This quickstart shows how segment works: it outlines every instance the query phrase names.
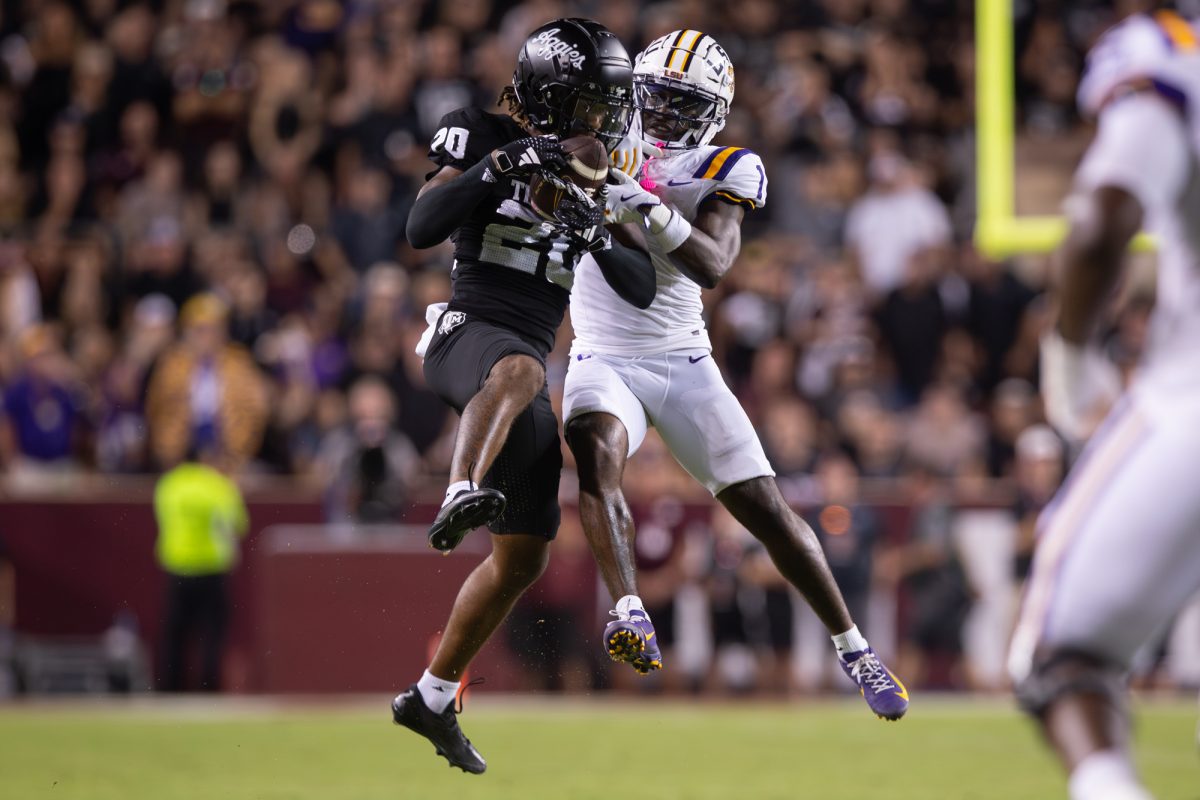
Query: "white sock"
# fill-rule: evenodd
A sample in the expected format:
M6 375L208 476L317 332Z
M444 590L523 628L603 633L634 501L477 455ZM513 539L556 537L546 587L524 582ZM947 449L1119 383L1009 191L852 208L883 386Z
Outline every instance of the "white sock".
M1088 755L1070 775L1068 783L1070 800L1152 800L1151 796L1141 785L1129 757L1123 752L1116 750L1105 750Z
M839 656L843 656L848 653L857 652L865 650L869 647L867 640L861 634L856 626L854 626L843 633L835 635L831 637Z
M443 507L454 499L460 493L466 491L470 491L475 488L473 484L470 480L465 480L451 483L446 492L442 505Z
M439 679L426 670L417 683L418 689L426 705L431 711L440 714L454 701L461 683Z
M635 595L627 595L622 597L617 601L615 609L622 618L627 618L631 610L637 610L642 612L642 616L649 620L649 616L645 611L643 604L639 597Z

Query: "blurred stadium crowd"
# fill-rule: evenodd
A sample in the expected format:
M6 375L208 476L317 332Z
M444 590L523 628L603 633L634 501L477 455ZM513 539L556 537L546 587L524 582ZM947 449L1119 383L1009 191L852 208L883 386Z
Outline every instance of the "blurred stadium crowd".
M738 70L733 115L717 142L750 146L763 157L771 181L768 206L748 216L741 259L726 283L706 297L717 357L753 419L793 501L826 509L815 519L848 595L875 579L927 581L930 627L969 593L947 539L947 480L959 495L984 495L994 478L1017 488L1005 500L1027 543L1033 516L1057 486L1066 459L1061 442L1041 421L1036 381L1037 337L1046 315L1041 261L1023 269L983 258L969 245L973 216L973 25L969 0L704 1L407 0L8 0L0 5L0 462L12 483L56 482L84 472L157 472L202 445L218 444L230 469L305 477L325 488L330 519L388 520L400 517L422 475L441 481L455 418L425 387L413 346L425 326L424 307L449 295L450 247L414 252L403 240L407 210L428 169L427 144L443 113L471 103L493 108L526 33L549 18L574 14L596 18L617 32L630 50L681 26L704 29L724 45ZM1112 18L1107 2L1017 3L1018 99L1024 135L1080 137L1073 96L1085 49ZM890 481L913 508L910 545L871 562L880 525L860 502L860 479ZM630 467L633 498L704 499L653 439ZM1138 299L1113 316L1111 350L1130 365L1140 349L1149 302ZM720 523L708 577L727 590L741 560L722 559ZM567 325L549 375L561 394Z

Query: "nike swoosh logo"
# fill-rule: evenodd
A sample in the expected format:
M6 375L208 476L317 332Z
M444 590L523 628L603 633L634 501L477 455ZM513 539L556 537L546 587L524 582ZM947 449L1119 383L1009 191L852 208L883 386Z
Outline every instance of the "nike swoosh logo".
M636 193L628 195L622 196L620 198L620 202L626 202L633 198L638 196L641 193Z
M668 186L681 186L690 184L695 182L692 180L680 181L670 180L667 183Z
M689 362L693 364L698 362L703 359L708 357L709 354L705 354L698 357L688 357Z
M888 673L899 688L899 692L896 692L897 696L905 700L909 700L909 695L907 689L893 673L889 670L887 670Z

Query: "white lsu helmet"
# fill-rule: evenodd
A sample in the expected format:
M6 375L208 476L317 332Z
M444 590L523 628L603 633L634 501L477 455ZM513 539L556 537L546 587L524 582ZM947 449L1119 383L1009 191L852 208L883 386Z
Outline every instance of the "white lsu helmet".
M681 151L707 145L724 126L734 94L734 68L727 54L714 38L700 31L687 29L675 31L653 41L637 56L633 75L636 107L641 117L643 139L665 151Z

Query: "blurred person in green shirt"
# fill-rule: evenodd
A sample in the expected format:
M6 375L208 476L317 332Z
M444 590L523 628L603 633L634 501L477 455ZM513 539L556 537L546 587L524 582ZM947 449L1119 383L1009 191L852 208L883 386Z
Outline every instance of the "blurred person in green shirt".
M221 657L228 623L229 609L227 576L238 560L238 538L248 531L248 514L238 486L217 468L217 454L208 451L166 472L157 483L153 502L159 531L156 547L157 560L167 574L166 608L163 641L163 673L159 688L168 691L184 691L188 640L196 634L202 649L201 690L219 690Z

